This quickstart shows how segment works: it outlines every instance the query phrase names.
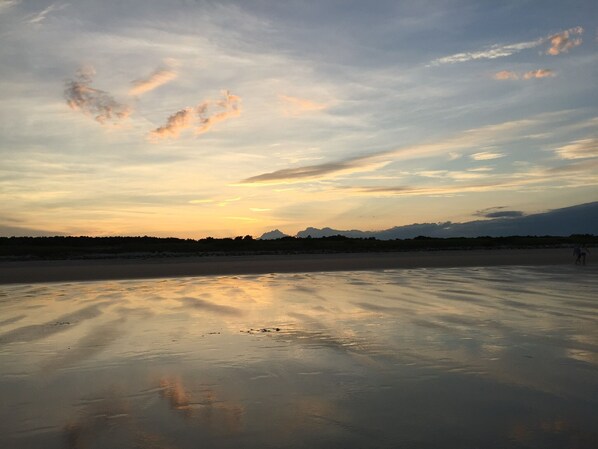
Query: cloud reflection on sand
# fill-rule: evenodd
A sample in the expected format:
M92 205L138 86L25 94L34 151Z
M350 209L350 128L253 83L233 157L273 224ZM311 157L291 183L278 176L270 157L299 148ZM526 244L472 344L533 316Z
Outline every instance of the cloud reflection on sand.
M0 446L57 448L110 447L191 448L200 442L209 447L349 447L406 445L416 447L508 447L592 447L598 436L592 424L598 416L598 354L598 279L595 267L500 267L222 277L2 286L0 333L0 390L5 404L0 417Z

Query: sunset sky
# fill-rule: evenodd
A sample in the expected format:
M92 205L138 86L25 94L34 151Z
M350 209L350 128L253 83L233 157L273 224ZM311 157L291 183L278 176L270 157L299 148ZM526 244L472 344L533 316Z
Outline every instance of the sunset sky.
M260 234L276 228L291 235L308 226L376 230L414 223L448 221L460 222L500 215L500 211L532 213L598 200L598 3L594 1L312 1L72 0L68 1L0 0L0 235L43 233L82 235L149 235L199 238Z

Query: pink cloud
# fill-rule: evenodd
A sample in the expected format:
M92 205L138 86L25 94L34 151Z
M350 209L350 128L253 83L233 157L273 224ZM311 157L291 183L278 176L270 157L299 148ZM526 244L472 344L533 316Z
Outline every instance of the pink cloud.
M217 101L206 101L193 108L186 108L177 112L169 117L166 124L150 132L150 138L177 138L183 130L195 126L196 134L201 134L207 132L216 124L237 116L241 114L240 106L241 98L232 94L228 91L223 91L224 99Z
M505 70L497 72L493 76L493 78L497 80L515 80L519 79L519 75L514 72L506 70Z
M163 85L176 78L178 75L175 71L171 70L162 69L158 69L146 78L143 78L133 81L133 87L129 91L129 95L139 95L150 91L155 89L160 86Z
M556 76L555 72L550 69L538 69L519 74L512 71L505 70L498 72L493 75L493 78L497 80L526 80L544 78L552 77Z
M523 76L523 79L527 80L541 78L554 77L555 75L554 71L553 71L549 69L538 69L538 70L526 72Z
M567 52L572 48L579 46L582 42L582 38L572 38L572 36L577 35L581 35L584 31L582 27L578 26L561 32L551 36L548 39L551 45L546 53L552 55L559 55L560 53Z
M241 98L232 94L228 91L225 91L223 100L216 102L216 106L224 110L208 116L208 110L209 104L203 104L198 109L198 113L200 124L196 129L196 133L199 134L204 133L211 129L215 124L240 115L240 106Z

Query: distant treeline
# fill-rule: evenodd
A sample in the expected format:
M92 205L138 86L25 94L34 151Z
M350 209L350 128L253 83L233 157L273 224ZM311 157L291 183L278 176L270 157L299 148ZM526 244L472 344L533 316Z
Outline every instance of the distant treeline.
M31 258L52 259L86 257L113 257L122 256L133 257L156 256L205 255L240 255L244 254L317 253L381 252L471 249L564 247L577 245L598 246L598 236L585 234L566 237L550 236L530 236L455 238L433 238L422 236L411 239L379 240L372 238L351 238L338 235L319 238L304 238L288 237L272 240L260 240L248 235L231 238L204 238L199 240L174 238L140 237L0 237L0 258Z

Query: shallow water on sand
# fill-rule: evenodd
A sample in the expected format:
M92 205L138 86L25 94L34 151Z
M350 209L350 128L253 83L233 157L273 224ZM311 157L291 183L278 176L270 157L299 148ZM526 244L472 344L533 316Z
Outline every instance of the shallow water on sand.
M597 448L598 440L598 268L560 266L433 269L214 277L0 286L0 448L275 448L376 448Z

